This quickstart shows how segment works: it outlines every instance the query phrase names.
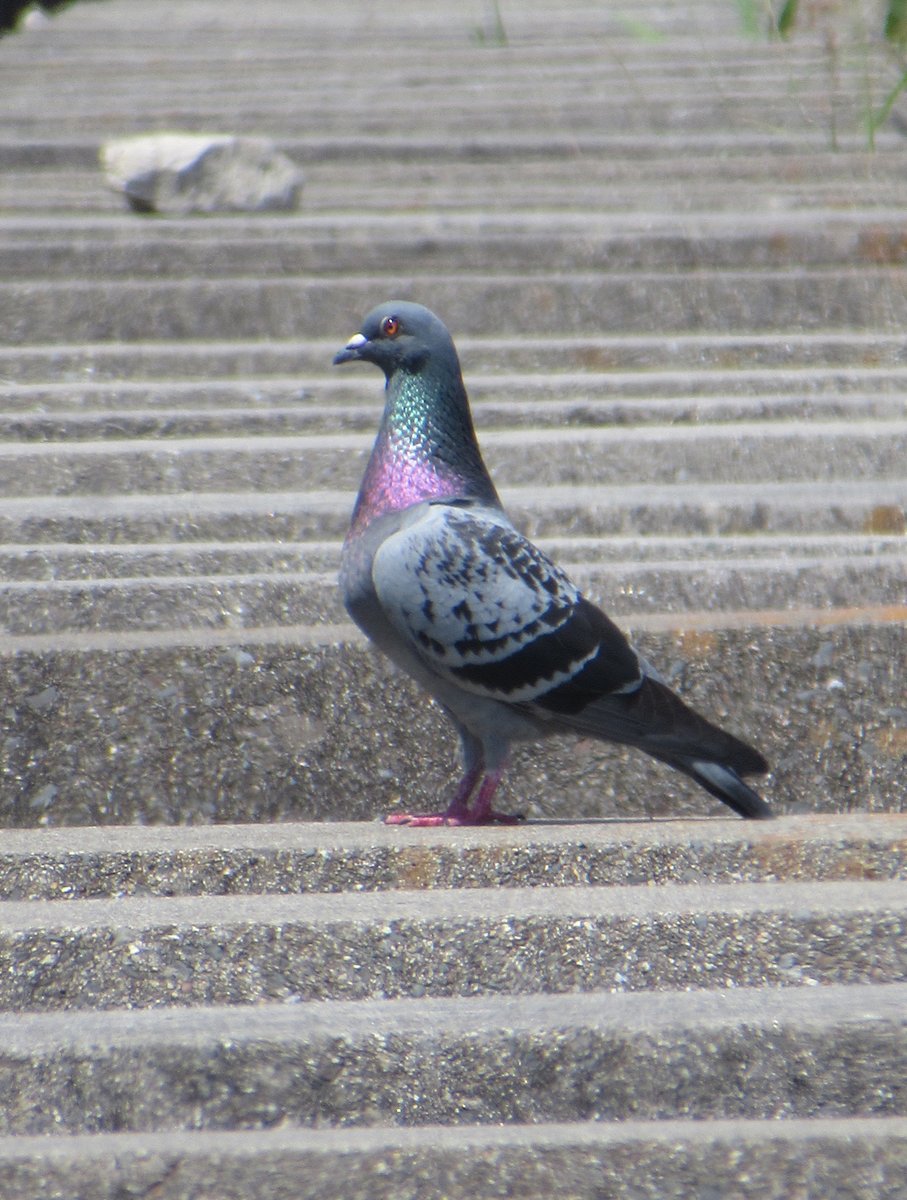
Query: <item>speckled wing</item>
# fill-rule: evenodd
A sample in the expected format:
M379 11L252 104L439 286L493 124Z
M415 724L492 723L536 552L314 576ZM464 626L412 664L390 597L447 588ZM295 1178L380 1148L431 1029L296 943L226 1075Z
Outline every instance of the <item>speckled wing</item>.
M468 691L506 703L537 705L559 714L577 711L604 693L631 691L642 680L639 659L620 632L599 609L585 600L567 576L497 511L445 503L427 504L422 515L385 540L375 555L371 570L376 594L387 618L412 651L436 674Z

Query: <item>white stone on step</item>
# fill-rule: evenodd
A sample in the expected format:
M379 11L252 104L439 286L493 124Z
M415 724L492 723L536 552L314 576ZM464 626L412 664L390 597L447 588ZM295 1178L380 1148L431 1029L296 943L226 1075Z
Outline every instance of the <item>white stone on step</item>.
M109 185L122 193L134 211L175 214L235 211L292 210L299 207L303 180L302 170L266 138L170 132L109 139L101 148L101 162Z

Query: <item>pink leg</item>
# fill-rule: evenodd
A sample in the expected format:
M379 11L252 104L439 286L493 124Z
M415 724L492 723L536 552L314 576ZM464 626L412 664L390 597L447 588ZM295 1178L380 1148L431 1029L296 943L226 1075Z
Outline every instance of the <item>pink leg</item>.
M492 809L491 801L504 773L505 767L502 765L484 776L472 810L469 823L478 825L489 823L515 824L525 820L525 815L521 813L515 814L507 814Z
M386 815L383 823L397 825L409 825L422 827L464 823L464 818L468 818L468 801L483 770L481 760L466 772L460 781L455 794L445 812L416 814L406 813L394 813Z
M468 808L468 801L482 772L482 764L477 764L464 775L450 804L444 812L419 814L399 813L390 814L385 817L385 823L412 827L471 826L493 823L516 824L524 819L522 814L510 815L491 810L491 800L504 772L503 766L486 774L482 780L473 810Z

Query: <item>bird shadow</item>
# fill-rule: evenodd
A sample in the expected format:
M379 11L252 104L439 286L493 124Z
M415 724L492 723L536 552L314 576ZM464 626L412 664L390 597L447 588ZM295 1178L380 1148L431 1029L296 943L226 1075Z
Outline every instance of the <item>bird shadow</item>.
M600 817L578 818L533 817L522 820L516 828L539 827L608 826L634 824L649 826L655 824L712 824L718 822L739 822L740 818L735 816L724 817L720 816L690 816L679 815L673 816L645 817Z

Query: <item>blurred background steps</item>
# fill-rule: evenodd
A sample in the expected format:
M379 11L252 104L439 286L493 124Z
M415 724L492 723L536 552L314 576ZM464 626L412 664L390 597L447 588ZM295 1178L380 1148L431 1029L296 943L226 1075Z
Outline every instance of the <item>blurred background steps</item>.
M0 43L0 688L0 1031L0 1195L6 1198L292 1200L448 1196L901 1200L907 1163L904 1029L907 469L903 96L874 132L867 123L900 77L875 4L802 9L790 39L769 38L761 11L725 0L619 7L580 2L446 7L108 0L79 4ZM436 308L458 340L482 444L514 518L569 568L693 704L761 746L773 766L763 788L783 820L752 829L659 765L587 741L518 750L503 801L531 818L518 829L411 831L374 823L387 809L435 806L452 777L456 744L439 713L365 645L339 605L335 581L340 544L382 400L377 373L332 371L329 360L374 303L397 294ZM298 214L140 218L103 184L97 153L105 138L168 128L271 136L307 173Z

